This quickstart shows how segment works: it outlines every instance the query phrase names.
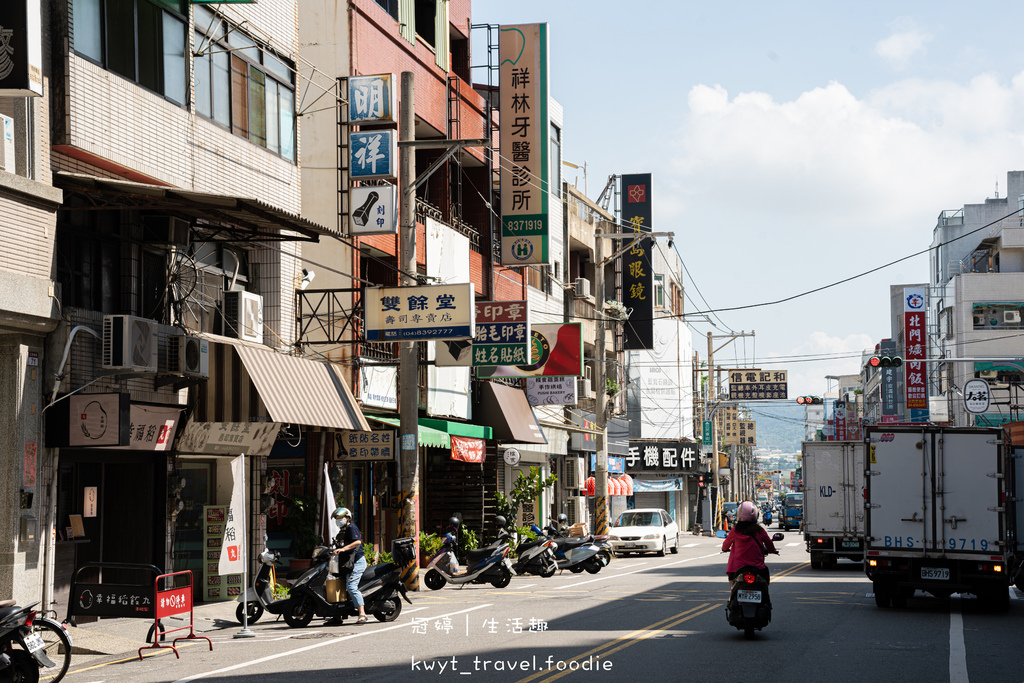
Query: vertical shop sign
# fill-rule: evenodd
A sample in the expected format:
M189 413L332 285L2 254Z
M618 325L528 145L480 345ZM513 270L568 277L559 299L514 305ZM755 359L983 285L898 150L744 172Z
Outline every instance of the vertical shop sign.
M396 81L395 75L391 73L348 77L349 124L396 122L395 116L397 96L395 87Z
M548 147L549 129L548 41L547 24L501 26L500 33L500 157L501 201L501 264L509 267L545 264L549 261L549 151Z
M245 494L243 481L244 471L244 455L239 455L231 462L231 470L233 479L231 497L224 526L224 538L219 562L218 573L224 575L244 571L243 542L243 531L242 526L245 522Z
M644 237L636 240L631 248L622 255L623 268L622 277L622 303L632 311L624 326L625 337L624 348L628 350L653 350L653 276L651 260L652 238ZM621 231L633 233L651 233L652 205L651 196L652 174L623 174L621 180L622 194Z
M34 487L37 483L37 443L25 443L23 470L23 486L28 487Z
M925 287L905 287L904 290L905 377L906 404L911 422L927 421L929 408L928 400L925 331Z

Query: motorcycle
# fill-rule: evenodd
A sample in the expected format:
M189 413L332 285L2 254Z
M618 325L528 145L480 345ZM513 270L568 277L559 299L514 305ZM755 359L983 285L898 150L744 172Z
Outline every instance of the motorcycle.
M604 563L599 556L603 548L587 538L577 538L565 536L553 525L549 525L546 529L547 534L554 542L556 546L555 552L556 564L560 570L568 569L575 574L585 571L592 574L598 573L602 567L607 564L607 559ZM607 553L610 557L610 548Z
M761 630L771 622L771 603L768 589L769 585L759 568L748 565L740 568L731 582L731 593L726 609L727 623L744 632L745 638L753 638L755 630ZM773 543L783 540L783 534L776 533L772 537Z
M243 624L244 611L248 611L247 623L252 624L259 620L265 611L275 615L283 615L291 605L292 601L291 597L279 600L275 600L273 596L273 588L276 583L275 569L280 553L265 548L258 558L260 567L253 578L253 586L247 589L245 594L238 598L239 605L236 609L236 619Z
M536 539L523 541L516 549L517 558L513 564L513 570L518 574L533 574L546 578L552 576L558 568L555 559L555 542L542 535L542 530L535 525L531 525L531 530L538 535Z
M332 602L328 597L326 583L330 575L330 562L335 547L339 547L336 542L330 547L320 546L316 548L312 566L299 577L292 587L290 593L290 604L283 613L286 622L292 628L304 628L316 616L341 620L358 615L358 609L347 594L340 600ZM402 599L411 604L401 577L401 567L408 565L414 560L414 544L412 538L403 538L392 541L392 555L394 562L383 563L367 567L359 580L359 590L365 602L364 610L380 622L391 622L397 619L402 609Z
M26 607L18 607L13 600L0 602L0 680L18 683L34 683L39 680L41 667L50 669L59 666L47 656L45 640L32 628L37 613L33 608L40 603L34 603ZM60 678L66 670L66 665L60 673ZM70 646L67 651L70 658Z
M450 531L444 536L442 549L431 559L424 575L424 583L430 590L438 590L448 583L459 584L475 583L480 584L489 583L496 588L507 587L516 571L508 557L509 549L507 542L508 534L503 528L499 531L498 538L490 545L466 552L467 570L461 571L457 558L458 538L458 531L461 521L453 517L449 524ZM498 517L496 521L498 528L505 526L504 518Z

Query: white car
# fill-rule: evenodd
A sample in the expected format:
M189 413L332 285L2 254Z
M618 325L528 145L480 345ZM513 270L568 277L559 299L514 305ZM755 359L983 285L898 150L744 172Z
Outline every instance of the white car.
M678 526L664 509L628 509L616 519L609 533L609 540L613 554L622 555L632 552L655 552L660 556L664 556L667 548L673 553L678 553Z

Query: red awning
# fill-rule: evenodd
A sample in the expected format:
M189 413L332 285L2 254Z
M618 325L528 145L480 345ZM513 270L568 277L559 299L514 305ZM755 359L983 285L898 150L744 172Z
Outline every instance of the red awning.
M631 476L625 473L619 480L625 485L625 491L624 495L629 496L634 495L634 489L633 480Z
M586 486L585 484L586 491L586 495L592 496L595 495L595 477L589 477L586 481Z
M615 496L623 495L621 488L620 483L617 479L613 478L609 478L608 483L608 494Z

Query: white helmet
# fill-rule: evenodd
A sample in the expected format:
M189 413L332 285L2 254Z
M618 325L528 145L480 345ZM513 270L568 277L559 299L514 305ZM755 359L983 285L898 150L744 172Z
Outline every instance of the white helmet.
M338 507L332 514L332 518L338 522L339 526L343 528L349 524L352 520L352 513L348 508L342 507Z

